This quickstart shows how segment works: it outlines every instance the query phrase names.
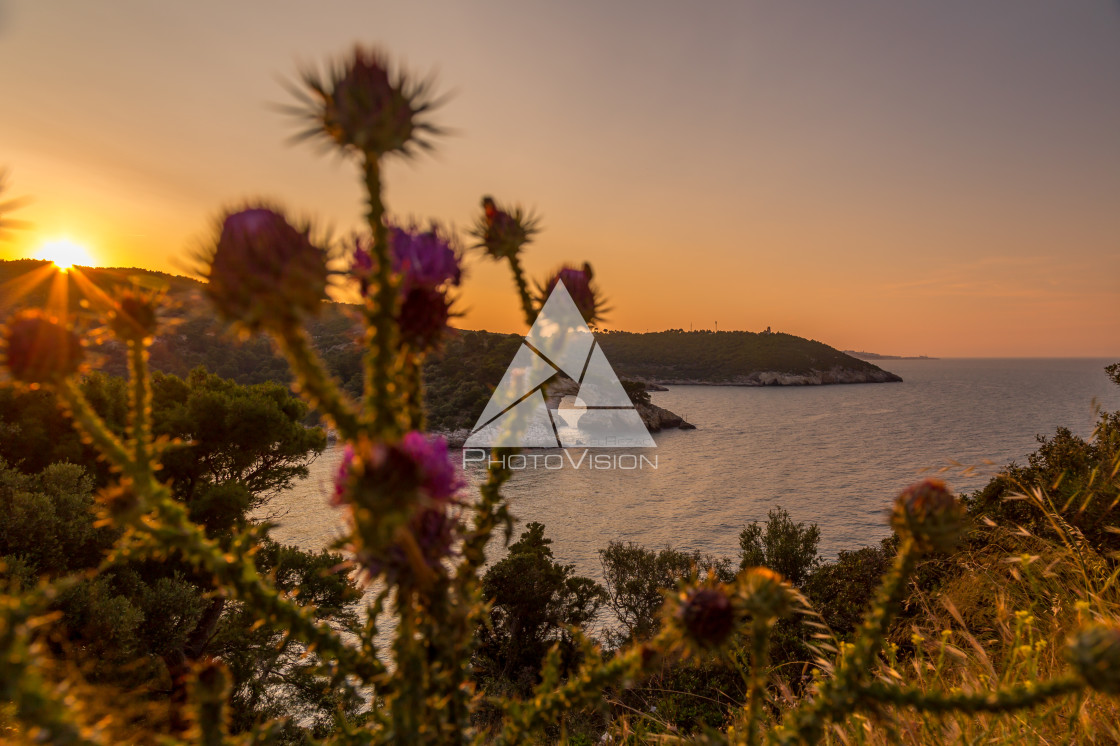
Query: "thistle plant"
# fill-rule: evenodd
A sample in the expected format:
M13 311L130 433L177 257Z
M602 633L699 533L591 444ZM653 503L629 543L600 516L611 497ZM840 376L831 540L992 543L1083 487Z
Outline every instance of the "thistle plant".
M120 530L120 538L101 564L176 554L213 579L219 595L238 600L313 655L321 687L350 689L367 703L358 716L340 710L326 742L344 744L520 744L538 741L575 709L605 706L604 690L632 685L666 659L717 656L743 663L748 697L725 732L707 734L712 743L816 743L831 724L892 705L934 712L1010 711L1088 688L1111 694L1120 693L1120 630L1105 623L1089 626L1071 643L1071 671L1062 677L975 693L918 691L894 682L884 641L916 563L924 554L949 551L962 533L963 509L944 484L930 479L901 493L891 520L901 539L899 551L855 639L833 653L821 645L814 688L778 718L775 713L769 658L771 631L778 620L811 612L807 600L779 575L764 568L746 568L730 584L694 578L668 595L661 632L608 655L576 630L582 653L577 670L563 678L558 648L548 655L538 687L530 698L486 698L471 678L476 629L488 618L480 581L488 546L503 526L507 542L513 522L501 491L510 474L496 453L477 496L470 497L442 439L424 432L422 364L449 332L455 290L462 283L461 252L445 230L392 223L383 196L383 162L432 148L431 85L391 68L384 53L360 48L322 74L306 74L300 112L310 126L304 132L356 162L367 197L366 230L354 240L348 277L361 297L364 388L359 401L346 396L315 349L304 323L321 308L328 283L327 252L307 225L295 225L276 204L248 203L226 212L205 260L206 294L219 314L243 334L267 334L290 361L297 390L337 431L346 446L329 500L345 517L347 569L370 584L364 624L349 635L318 622L259 571L252 555L259 529L251 528L220 544L193 522L156 469L160 453L183 444L153 438L148 350L160 329L159 296L132 290L98 300L108 329L128 350L130 420L122 438L98 415L78 385L87 358L82 335L67 321L34 310L9 317L2 334L4 367L17 385L50 388L79 431L115 469L115 482L100 495L101 521ZM66 577L28 589L9 588L0 601L0 690L27 736L58 743L112 743L112 725L45 673L41 628L50 625L49 604L74 578ZM527 325L532 323L549 290L562 280L588 321L599 319L604 308L589 265L564 267L532 291L519 260L537 231L537 221L519 208L503 208L487 196L473 233L486 255L509 266ZM280 739L278 723L263 723L252 732L229 736L225 722L230 680L220 659L177 673L185 687L163 742L264 743ZM471 718L484 703L504 713L499 733L478 733Z

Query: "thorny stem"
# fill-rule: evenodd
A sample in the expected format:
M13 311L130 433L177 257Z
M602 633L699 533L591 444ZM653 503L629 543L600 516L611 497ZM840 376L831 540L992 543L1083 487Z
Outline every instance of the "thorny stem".
M152 395L150 379L147 366L149 353L147 344L140 340L128 340L128 356L130 373L131 413L130 439L133 447L134 463L138 465L147 465L150 459L149 444L151 437L151 405Z
M759 717L763 697L766 687L766 676L769 663L769 654L771 625L766 619L755 619L752 624L752 638L750 683L748 697L748 727L747 742L749 746L754 746L758 743Z
M839 658L834 678L824 681L818 693L786 715L783 727L770 733L768 741L776 744L817 743L827 723L847 716L860 706L860 683L870 675L887 630L901 600L918 554L912 540L904 538L892 567L885 576L851 650Z
M17 717L32 726L25 734L32 739L58 744L77 744L84 745L102 743L95 730L80 725L73 720L75 704L72 696L63 690L51 688L34 664L35 650L29 639L41 599L35 594L23 597L1 594L0 599L0 700L13 703Z
M374 433L383 438L391 438L399 433L399 426L395 412L393 398L397 391L396 375L398 366L397 353L398 332L396 318L398 289L392 266L392 257L384 218L385 210L382 198L380 163L376 154L367 153L363 162L364 182L368 200L367 221L373 238L371 250L374 267L372 290L366 299L367 328L366 333L367 352L364 358L365 376L365 413L372 421Z
M128 474L132 475L136 468L131 455L122 442L111 432L100 417L93 409L77 384L73 379L67 379L59 385L58 390L62 401L78 429L110 463Z
M403 356L403 369L401 378L402 388L402 409L404 414L406 430L424 431L426 425L423 401L422 357L417 352L409 351Z
M515 283L519 296L526 324L531 327L535 320L536 312L535 305L532 298L524 271L519 258L515 253L508 258Z
M305 330L299 327L285 328L278 331L275 337L282 351L292 367L301 391L314 408L319 409L329 421L333 423L342 439L355 440L364 430L353 405L341 391L336 383L327 372L324 364L313 347Z
M972 693L952 693L928 692L920 689L896 687L879 682L872 682L860 688L859 697L861 704L872 706L877 703L890 703L901 706L909 706L925 712L947 712L954 711L972 713L986 712L993 713L1006 712L1039 704L1050 699L1078 692L1084 688L1084 682L1073 675L1044 681L1013 685L990 692Z

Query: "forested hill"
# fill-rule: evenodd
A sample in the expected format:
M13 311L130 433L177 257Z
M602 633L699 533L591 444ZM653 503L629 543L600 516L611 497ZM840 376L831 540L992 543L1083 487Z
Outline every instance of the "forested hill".
M603 332L596 335L604 352L621 377L662 384L799 385L901 381L898 377L879 368L873 364L848 355L820 342L783 333L732 331L721 332L671 330L651 333Z
M897 381L901 379L869 363L849 356L821 343L782 333L718 332L685 332L677 330L651 333L601 332L597 334L606 355L622 379L666 384L787 385ZM151 364L155 369L182 376L197 366L242 383L291 380L290 369L266 338L259 337L239 342L215 316L202 295L199 281L138 269L89 269L81 271L102 289L133 282L168 288L170 323L151 347ZM430 427L451 430L471 427L522 342L521 336L480 331L460 331L447 340L443 353L430 359L425 367ZM309 331L328 366L351 394L359 394L362 378L355 309L344 304L325 304L322 314L309 324ZM31 287L28 282L46 262L21 260L0 262L0 321L15 307L42 307L47 303L50 281ZM123 350L111 341L94 351L102 356L98 368L119 376L125 373ZM73 279L68 277L70 309L91 324L96 316L80 304L81 294Z

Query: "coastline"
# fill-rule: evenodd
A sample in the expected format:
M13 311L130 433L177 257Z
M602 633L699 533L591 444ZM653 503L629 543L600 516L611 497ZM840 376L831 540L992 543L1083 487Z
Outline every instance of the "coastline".
M647 379L639 378L633 379L652 385L665 386L684 385L731 386L787 386L830 385L903 382L902 378L896 374L879 369L866 371L841 368L834 368L824 371L814 371L804 374L798 374L775 371L756 371L746 375L723 381L655 377Z

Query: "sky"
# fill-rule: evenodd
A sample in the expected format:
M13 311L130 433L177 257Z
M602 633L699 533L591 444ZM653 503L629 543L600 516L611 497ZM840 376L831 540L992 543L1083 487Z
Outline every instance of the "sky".
M524 261L535 278L565 263L590 262L612 310L604 326L641 332L670 328L775 329L847 349L932 356L1120 356L1120 5L1114 0L1019 0L655 2L217 2L21 1L0 3L0 166L8 170L9 195L31 198L17 216L33 225L0 243L0 259L31 256L61 237L85 246L102 266L136 266L183 274L222 207L265 196L344 233L361 225L362 195L354 163L288 142L298 125L275 108L292 100L283 83L305 68L339 57L358 42L380 46L409 71L434 75L448 99L433 118L451 130L432 155L387 166L386 202L397 219L438 219L465 231L478 212L482 194L535 209L545 228ZM524 332L507 269L472 255L460 301L462 327Z

